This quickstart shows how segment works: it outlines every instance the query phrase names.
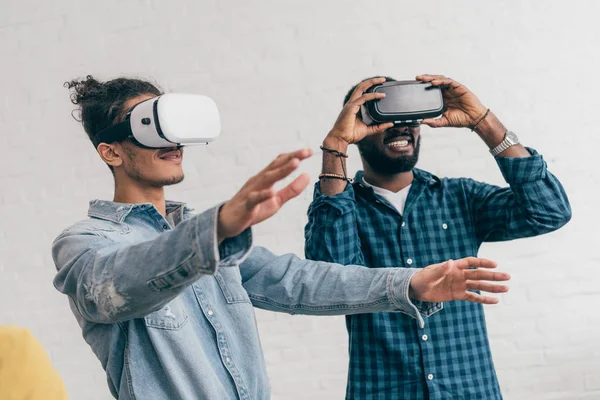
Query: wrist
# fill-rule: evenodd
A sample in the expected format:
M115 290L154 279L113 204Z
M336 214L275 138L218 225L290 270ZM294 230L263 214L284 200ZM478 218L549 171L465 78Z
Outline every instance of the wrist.
M409 291L408 295L410 299L416 299L416 295L412 286L412 283L409 287Z
M230 237L228 228L225 222L227 214L223 212L228 203L226 203L220 207L218 212L217 219L217 243L220 244L226 239Z
M408 295L410 299L420 300L422 293L423 284L422 279L423 271L419 271L413 275L410 281L409 287L409 291Z
M470 127L474 127L479 124L480 124L487 118L489 114L488 112L488 108L487 108L481 104L479 106L475 108L472 112L467 112L468 117L469 115L470 121Z
M335 135L330 132L324 140L323 143L323 147L333 150L338 151L346 154L349 143L345 140Z
M504 125L500 122L496 116L490 111L486 118L479 123L475 130L475 131L482 139L486 144L491 149L499 145L504 139L507 130Z

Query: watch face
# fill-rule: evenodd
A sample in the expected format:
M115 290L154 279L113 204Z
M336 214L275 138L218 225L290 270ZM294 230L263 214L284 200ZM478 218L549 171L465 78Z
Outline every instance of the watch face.
M511 131L507 131L506 137L512 144L516 144L519 143L519 140L515 133Z

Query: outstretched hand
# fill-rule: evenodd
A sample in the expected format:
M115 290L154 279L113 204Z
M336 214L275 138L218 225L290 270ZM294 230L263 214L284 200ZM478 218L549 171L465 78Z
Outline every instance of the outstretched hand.
M249 179L239 192L229 201L222 206L219 213L217 232L219 243L226 238L235 237L249 227L259 223L269 218L279 211L286 202L297 196L305 189L309 182L309 176L305 173L299 176L287 186L277 192L273 186L278 182L288 176L299 167L300 162L313 154L311 149L303 149L294 152L280 155L258 174Z
M506 281L510 279L510 275L506 273L489 271L485 269L492 269L496 267L496 263L487 259L468 257L457 260L450 260L443 263L431 265L416 273L413 277L410 284L410 297L418 300L430 302L442 302L456 300L465 300L485 304L497 304L499 299L472 292L476 290L492 293L503 293L508 291L508 287L504 285L494 284L486 281Z

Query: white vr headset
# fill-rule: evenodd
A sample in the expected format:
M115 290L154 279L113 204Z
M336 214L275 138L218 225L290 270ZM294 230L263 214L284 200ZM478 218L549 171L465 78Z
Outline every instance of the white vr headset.
M124 121L100 132L94 138L94 143L96 147L101 143L110 143L126 139L130 139L140 146L148 148L162 148L198 144L207 144L215 139L220 135L221 127L219 112L215 102L207 96L190 94L167 93L144 101L131 108Z

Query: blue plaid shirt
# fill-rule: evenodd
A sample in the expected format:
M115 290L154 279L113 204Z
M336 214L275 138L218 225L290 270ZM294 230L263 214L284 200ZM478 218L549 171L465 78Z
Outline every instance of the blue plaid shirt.
M416 168L403 215L363 182L363 174L359 171L353 185L348 185L344 192L334 196L321 195L317 182L313 203L308 210L309 221L305 230L306 258L340 263L364 265L371 267L423 267L450 259L476 256L482 242L509 240L543 234L556 230L568 222L571 215L568 199L560 183L547 169L545 161L534 149L528 149L533 156L526 158L498 158L497 162L509 187L503 188L467 179L442 179ZM347 316L350 359L346 399L453 399L502 399L488 342L484 312L482 305L461 301L444 303L443 310L429 317L423 327L404 314L378 313Z

